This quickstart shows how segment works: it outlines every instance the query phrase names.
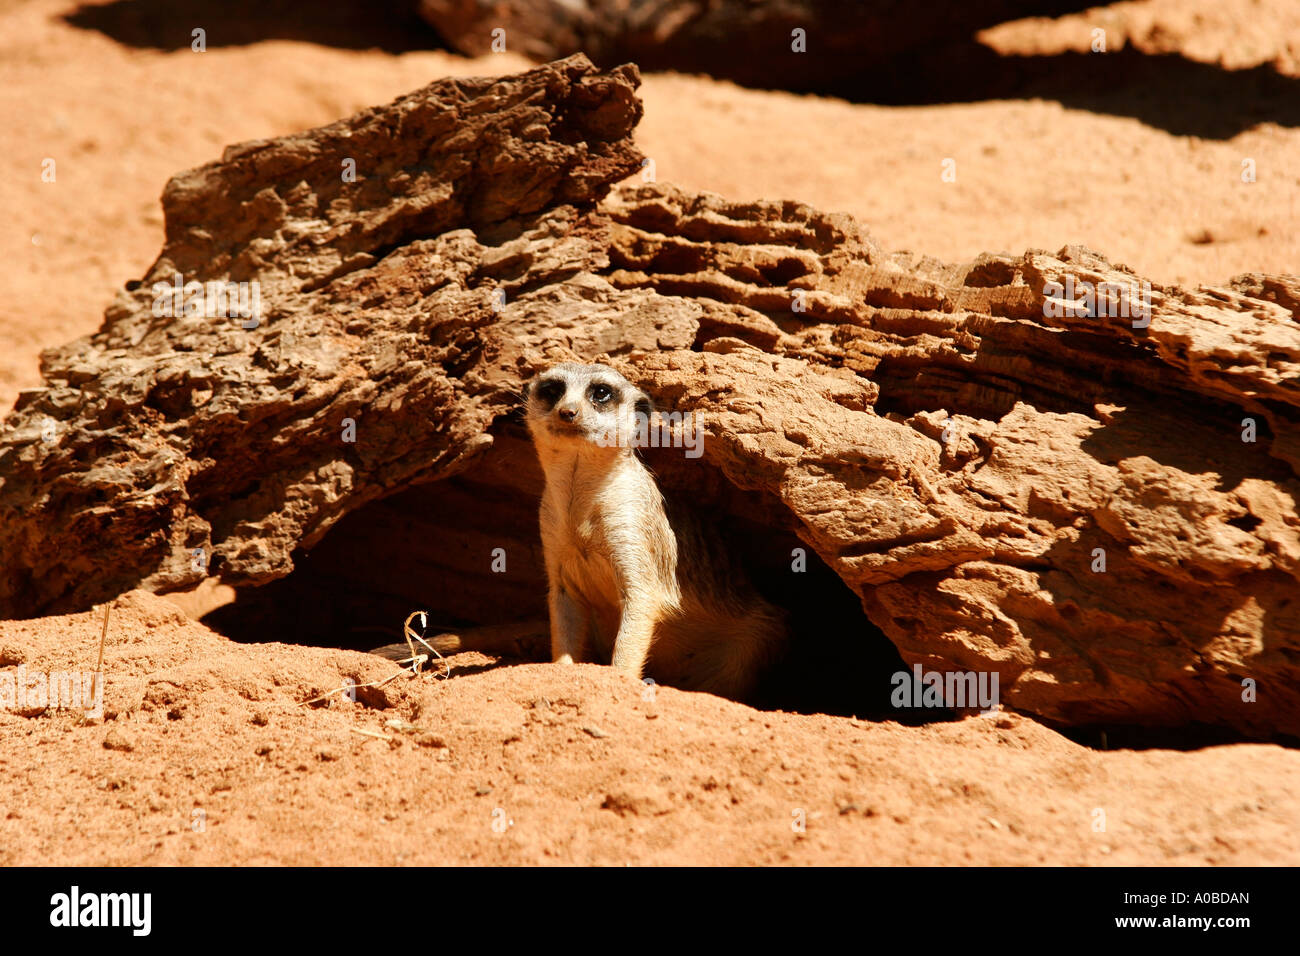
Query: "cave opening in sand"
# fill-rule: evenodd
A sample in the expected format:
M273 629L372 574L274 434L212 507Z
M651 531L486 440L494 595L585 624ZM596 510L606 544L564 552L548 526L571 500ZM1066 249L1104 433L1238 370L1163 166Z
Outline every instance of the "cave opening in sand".
M311 551L294 552L295 571L263 587L241 588L235 601L208 613L203 622L237 641L275 641L366 650L402 640L401 622L415 609L430 612L426 634L478 626L536 622L538 626L513 641L502 662L549 659L545 574L537 517L543 475L521 424L507 420L494 429L494 445L471 467L456 477L414 487L367 505L343 518ZM752 704L762 708L910 722L949 717L948 712L900 711L890 706L893 675L908 670L893 645L865 614L860 600L795 532L795 518L772 494L739 490L709 464L663 450L647 450L646 456L666 493L686 498L710 520L764 597L788 611L792 634L787 652L770 668Z

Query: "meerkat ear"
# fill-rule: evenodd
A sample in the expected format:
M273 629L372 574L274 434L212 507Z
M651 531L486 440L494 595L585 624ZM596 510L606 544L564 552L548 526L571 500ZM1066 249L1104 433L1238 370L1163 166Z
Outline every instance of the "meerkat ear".
M525 381L521 387L520 394L523 401L526 405L530 397L531 388L533 383L531 379Z
M634 403L634 409L637 414L644 417L648 422L653 415L654 411L654 406L650 397L643 392L637 391Z

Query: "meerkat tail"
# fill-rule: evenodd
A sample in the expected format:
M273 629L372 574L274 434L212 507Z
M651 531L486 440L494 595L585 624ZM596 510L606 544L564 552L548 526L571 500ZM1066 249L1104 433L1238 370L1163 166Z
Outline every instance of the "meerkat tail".
M499 656L507 656L540 661L549 660L549 624L545 621L527 621L496 625L462 628L425 637L425 641L441 654L446 655L467 651L473 651ZM410 658L410 649L404 641L375 648L369 652L391 660L404 660ZM424 649L416 642L417 653Z

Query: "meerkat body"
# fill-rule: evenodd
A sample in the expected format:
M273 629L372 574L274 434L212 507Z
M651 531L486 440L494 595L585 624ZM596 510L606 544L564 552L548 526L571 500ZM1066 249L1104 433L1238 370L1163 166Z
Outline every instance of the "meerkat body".
M528 425L546 478L539 518L549 590L552 659L557 662L605 661L636 678L647 674L664 683L740 699L752 692L763 667L780 648L785 638L784 615L755 592L726 552L686 507L665 500L650 472L635 454L632 438L651 416L650 400L609 366L562 364L539 374L526 388Z

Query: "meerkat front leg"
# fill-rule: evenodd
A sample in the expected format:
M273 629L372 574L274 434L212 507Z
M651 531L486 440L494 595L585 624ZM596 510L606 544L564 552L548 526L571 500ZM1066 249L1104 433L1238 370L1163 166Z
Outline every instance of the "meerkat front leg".
M650 653L656 629L669 606L677 599L668 582L672 581L670 571L676 564L676 542L663 510L662 499L648 472L632 458L632 463L624 472L621 488L624 499L636 505L611 511L608 533L620 599L620 621L611 663L616 668L640 680Z
M560 585L550 587L548 598L551 632L552 661L558 663L572 663L585 661L588 616L571 595Z
M638 679L642 677L644 667L650 651L658 616L656 609L643 599L630 598L625 600L615 641L612 659L612 666Z

